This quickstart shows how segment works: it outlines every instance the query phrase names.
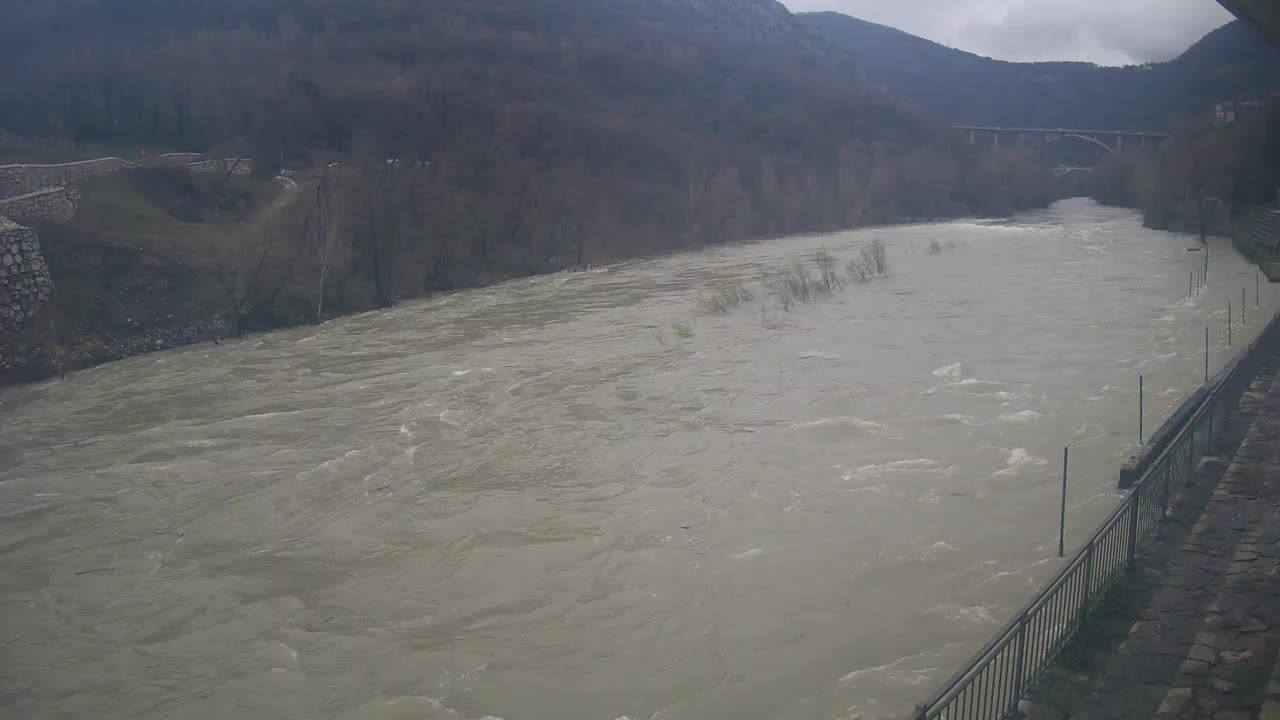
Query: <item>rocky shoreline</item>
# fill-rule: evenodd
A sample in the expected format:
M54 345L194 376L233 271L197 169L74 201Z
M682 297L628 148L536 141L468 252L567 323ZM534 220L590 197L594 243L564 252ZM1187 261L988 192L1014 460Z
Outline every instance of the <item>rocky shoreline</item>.
M135 336L121 337L97 334L76 333L65 337L59 336L56 354L47 341L45 333L27 332L0 348L0 386L36 382L67 373L136 356L207 342L215 342L230 335L228 325L219 319L207 323L171 328L150 328Z

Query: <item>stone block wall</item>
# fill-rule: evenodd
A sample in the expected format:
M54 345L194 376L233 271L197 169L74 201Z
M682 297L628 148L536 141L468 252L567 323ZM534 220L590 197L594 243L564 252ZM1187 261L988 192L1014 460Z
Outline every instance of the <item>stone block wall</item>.
M188 152L178 152L176 153L167 153L150 159L149 164L181 167L204 160L206 156L202 153Z
M135 166L135 163L116 157L109 157L92 160L54 165L0 165L0 198L8 198L24 195L44 189L61 186L76 182L84 178L114 172Z
M215 159L192 162L184 166L192 172L203 173L227 172L229 169L232 175L248 175L253 172L254 164L252 159L239 159L230 158L226 159Z
M52 281L35 231L0 216L0 336L12 335L33 319L49 296L52 286Z
M77 189L70 187L57 187L38 191L16 197L0 200L0 217L21 221L43 220L57 222L67 222L75 215L80 195Z

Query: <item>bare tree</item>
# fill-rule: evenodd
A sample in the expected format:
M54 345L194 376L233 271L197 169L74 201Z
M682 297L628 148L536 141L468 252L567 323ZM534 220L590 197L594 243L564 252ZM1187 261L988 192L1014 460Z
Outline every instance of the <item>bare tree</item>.
M314 205L308 213L304 221L303 233L318 261L318 278L316 294L316 304L315 323L321 323L324 317L324 303L327 276L336 259L340 237L339 227L340 215L336 202L334 188L334 173L327 167L322 173L316 188Z
M229 253L222 238L214 238L211 253L231 324L232 333L237 337L242 335L241 319L252 291L256 286L265 266L271 247L271 241L261 242L261 252L251 252L252 239L249 232L239 232Z

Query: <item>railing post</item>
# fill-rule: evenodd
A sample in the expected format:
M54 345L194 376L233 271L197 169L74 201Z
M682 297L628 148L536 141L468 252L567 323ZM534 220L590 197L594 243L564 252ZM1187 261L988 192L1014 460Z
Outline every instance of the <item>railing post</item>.
M1023 693L1023 687L1025 680L1025 660L1027 625L1027 617L1024 615L1019 622L1014 681L1013 686L1013 695L1009 700L1008 711L1015 709Z
M1094 588L1093 567L1095 544L1092 540L1087 547L1085 559L1085 569L1086 585L1084 595L1084 601L1081 613L1081 623L1083 623L1084 617L1090 607Z
M1185 486L1190 488L1193 484L1195 467L1195 461L1194 457L1195 449L1195 423L1193 418L1190 430L1190 436L1186 445L1187 449L1187 473Z
M1127 554L1127 563L1132 563L1136 557L1139 513L1140 499L1139 495L1144 485L1140 484L1134 489L1132 498L1133 500L1129 521L1129 532Z
M1214 400L1211 399L1208 411L1208 423L1206 437L1206 456L1212 456L1213 452L1214 417L1215 413Z
M1170 452L1164 461L1164 478L1163 487L1161 495L1161 514L1162 518L1167 518L1171 496L1172 495L1173 479L1172 475L1174 459L1172 452Z
M920 704L915 706L915 709L912 716L912 720L927 720L927 705Z

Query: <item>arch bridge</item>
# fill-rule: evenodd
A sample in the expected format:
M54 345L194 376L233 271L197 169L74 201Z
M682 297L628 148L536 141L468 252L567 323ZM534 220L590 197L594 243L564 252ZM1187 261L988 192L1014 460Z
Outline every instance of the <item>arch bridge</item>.
M1128 143L1145 147L1148 143L1161 144L1170 137L1168 133L1136 131L1059 128L1040 128L977 126L954 126L955 130L967 133L971 145L990 137L992 145L998 147L1003 143L1021 147L1031 143L1052 143L1067 139L1071 139L1093 144L1110 153L1120 153Z

